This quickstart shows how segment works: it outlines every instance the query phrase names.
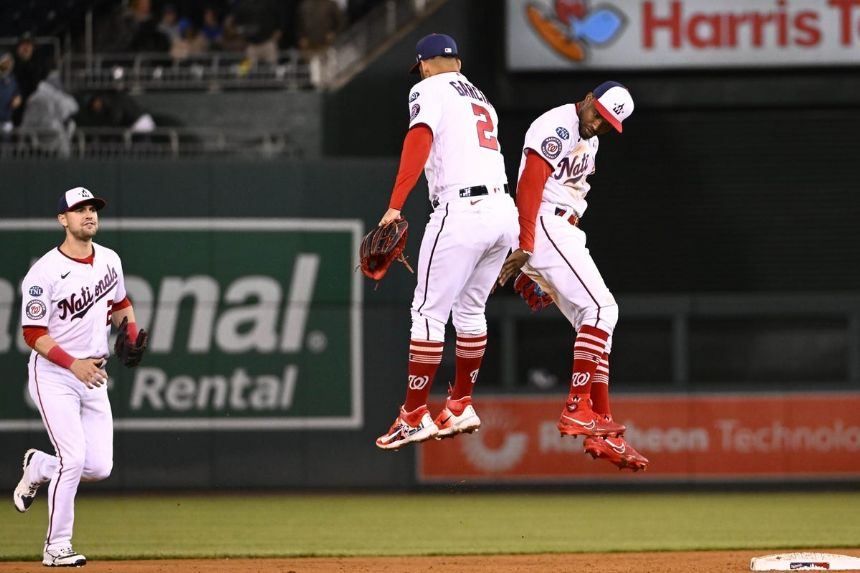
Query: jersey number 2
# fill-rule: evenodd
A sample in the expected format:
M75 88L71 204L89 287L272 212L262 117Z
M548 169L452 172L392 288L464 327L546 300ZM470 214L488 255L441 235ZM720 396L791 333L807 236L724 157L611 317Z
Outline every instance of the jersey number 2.
M495 128L489 111L485 108L477 104L472 103L472 107L474 115L480 118L477 122L476 126L479 144L482 147L497 151L499 150L497 138L492 134Z

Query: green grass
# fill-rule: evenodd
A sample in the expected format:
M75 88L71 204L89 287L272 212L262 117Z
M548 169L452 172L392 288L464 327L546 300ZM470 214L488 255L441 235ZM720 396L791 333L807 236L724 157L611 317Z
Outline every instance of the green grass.
M102 559L216 557L498 554L604 551L658 551L736 549L799 549L860 547L860 493L638 494L494 494L472 493L410 495L233 494L225 495L95 495L84 492L78 498L74 546L89 557ZM45 496L41 494L28 514L18 515L8 506L0 519L0 560L37 559L47 523Z

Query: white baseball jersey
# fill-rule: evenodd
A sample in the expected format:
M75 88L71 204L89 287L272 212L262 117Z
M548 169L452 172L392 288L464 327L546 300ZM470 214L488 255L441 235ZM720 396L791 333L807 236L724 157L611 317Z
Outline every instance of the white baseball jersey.
M502 188L507 182L498 136L498 117L494 108L485 95L458 72L448 72L435 75L421 81L414 86L409 95L410 119L410 128L422 124L426 125L433 131L433 144L425 169L431 202L437 198L441 203L451 199L458 190L467 187L483 185Z
M76 358L107 357L112 305L126 297L126 293L120 257L112 250L93 242L94 256L92 265L78 262L62 253L57 246L40 258L30 269L22 283L22 326L47 326L48 333L67 353Z
M590 188L585 178L595 171L595 158L598 150L599 142L597 135L585 140L579 136L579 120L575 104L567 104L547 111L533 122L526 133L519 172L520 177L525 167L527 149L532 149L547 161L553 168L553 173L545 185L542 202L572 208L581 218L587 207L586 196Z

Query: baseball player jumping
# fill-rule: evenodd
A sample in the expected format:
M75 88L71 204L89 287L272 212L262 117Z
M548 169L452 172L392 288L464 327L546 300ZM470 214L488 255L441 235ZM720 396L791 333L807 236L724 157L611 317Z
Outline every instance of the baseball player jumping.
M549 110L534 121L526 133L520 167L517 194L520 228L519 246L504 262L499 278L500 285L522 270L515 284L517 291L532 293L544 291L554 301L576 330L570 391L558 424L561 435L585 435L585 451L595 457L604 457L620 468L645 469L649 461L623 439L625 427L613 420L608 399L609 361L613 331L618 318L618 307L586 247L586 236L577 224L587 208L586 197L590 187L585 179L594 171L600 136L612 130L622 132L622 122L633 112L634 104L628 89L616 82L605 82L587 94L582 101Z
M65 240L35 262L22 282L23 305L22 316L23 336L32 350L29 361L29 393L38 409L55 451L54 455L34 449L25 452L22 477L13 493L13 502L18 512L27 512L40 486L49 481L48 510L49 518L42 563L47 566L80 566L86 564L86 558L72 549L75 497L80 481L98 481L109 477L112 468L113 442L112 414L107 392L108 337L112 323L119 326L116 348L126 366L137 366L146 345L146 332L137 330L133 308L127 297L120 258L114 251L93 242L99 226L98 212L106 203L81 186L66 191L60 198L57 219L65 230Z
M498 115L486 96L462 74L457 45L449 35L433 34L422 38L416 46L417 58L412 70L422 77L409 94L410 122L389 207L378 224L385 225L399 218L403 204L424 168L433 209L420 246L416 287L411 308L412 321L406 399L390 429L376 440L377 447L394 450L405 444L476 431L481 424L472 402L472 393L487 344L485 305L508 251L515 246L518 229L516 208L507 190L507 180L498 138ZM445 406L434 420L427 409L427 399L442 356L445 330L450 315L457 333L455 381Z

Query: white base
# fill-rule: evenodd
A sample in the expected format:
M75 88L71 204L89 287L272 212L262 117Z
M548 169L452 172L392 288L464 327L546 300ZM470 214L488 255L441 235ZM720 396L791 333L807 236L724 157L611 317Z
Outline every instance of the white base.
M860 571L860 558L849 556L825 553L803 552L776 554L751 559L750 571L798 571L821 570L853 570Z

